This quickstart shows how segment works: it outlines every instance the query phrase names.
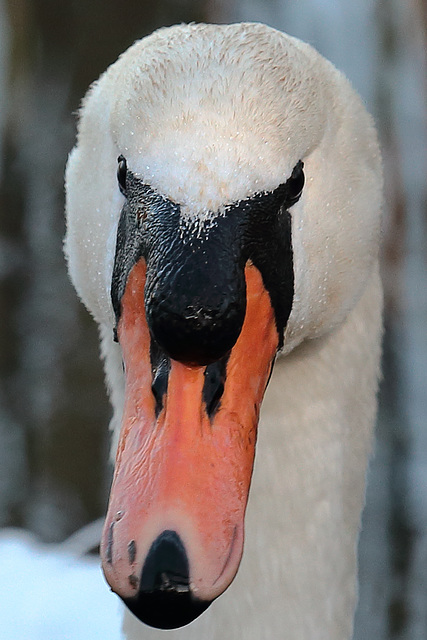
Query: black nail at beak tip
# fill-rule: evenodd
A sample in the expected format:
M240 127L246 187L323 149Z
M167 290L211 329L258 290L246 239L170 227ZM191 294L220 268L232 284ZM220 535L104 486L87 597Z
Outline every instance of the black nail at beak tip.
M143 567L138 594L132 598L124 599L125 604L144 623L155 628L166 629L178 628L187 625L200 615L209 605L210 601L201 601L194 597L190 590L189 565L185 548L179 536L175 531L165 530L153 543L148 554Z
M184 545L179 536L175 531L165 530L158 536L152 544L145 560L141 575L140 589L144 592L165 591L176 591L178 592L189 591L189 563Z
M123 600L132 613L142 622L152 627L160 629L173 629L182 627L190 623L205 611L211 603L195 599L189 591L185 592L166 591L144 592L140 591L136 597Z

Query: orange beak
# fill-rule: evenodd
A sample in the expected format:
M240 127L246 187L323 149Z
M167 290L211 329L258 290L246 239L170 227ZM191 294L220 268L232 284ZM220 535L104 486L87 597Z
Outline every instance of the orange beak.
M164 628L178 627L190 622L229 586L237 571L243 551L244 518L253 467L259 410L273 364L279 341L273 309L259 271L249 262L245 270L247 300L244 324L226 364L223 392L216 410L209 415L203 393L207 367L192 367L171 359L166 391L162 399L161 410L156 412L156 400L152 391L153 372L150 356L150 335L144 312L145 261L140 259L130 273L122 300L122 311L118 327L126 373L126 398L111 494L101 544L102 565L107 581L141 620L153 626Z

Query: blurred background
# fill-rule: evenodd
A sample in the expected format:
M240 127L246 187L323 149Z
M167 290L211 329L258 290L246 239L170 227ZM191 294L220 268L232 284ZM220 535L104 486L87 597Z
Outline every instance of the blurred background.
M46 610L49 561L64 549L62 542L83 526L103 516L111 472L107 465L109 408L104 388L96 328L69 284L62 252L64 229L64 167L75 136L75 113L89 84L134 41L160 26L189 21L229 22L242 20L261 21L308 41L346 73L377 121L384 157L386 183L383 234L383 275L386 295L383 379L381 387L376 453L371 466L360 547L360 601L356 619L355 640L419 640L427 638L427 344L427 177L426 70L427 0L184 0L95 0L91 2L46 0L0 0L0 528L0 607L4 639L36 637ZM31 614L14 607L7 595L19 590L22 558L26 558L22 572L30 573L30 558L44 558L36 570L41 594ZM91 609L87 611L85 635L59 616L57 626L39 636L54 640L92 637L86 630L94 623L94 637L119 638L119 624L115 618L103 635ZM75 537L74 553L97 535L96 524L81 544ZM27 629L27 636L12 629L15 615ZM52 571L64 576L64 566L52 564ZM11 526L27 531L11 533Z

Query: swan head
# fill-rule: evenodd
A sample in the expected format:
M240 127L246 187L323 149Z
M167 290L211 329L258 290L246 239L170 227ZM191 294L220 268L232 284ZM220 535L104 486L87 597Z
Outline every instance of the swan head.
M344 77L309 46L260 24L234 25L185 25L164 29L134 44L91 88L82 106L77 144L67 163L67 226L66 249L71 277L84 302L102 328L106 355L120 349L124 371L108 371L114 358L107 359L107 373L124 391L113 390L118 432L114 476L101 546L102 565L108 582L140 619L154 627L171 628L189 623L232 583L243 552L244 518L252 471L260 406L278 351L287 354L305 340L323 336L340 324L359 299L377 255L382 170L372 122Z

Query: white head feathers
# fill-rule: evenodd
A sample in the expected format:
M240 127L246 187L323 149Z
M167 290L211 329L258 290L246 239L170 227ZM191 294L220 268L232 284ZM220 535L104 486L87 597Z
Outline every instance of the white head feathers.
M285 352L307 337L316 337L339 323L354 305L365 284L377 255L381 194L381 166L375 132L370 117L344 77L308 45L259 23L228 25L183 25L161 30L135 43L93 85L83 103L77 145L70 157L67 169L67 204L68 222L66 249L74 285L99 323L111 324L113 316L109 297L117 224L123 202L116 180L117 155L125 155L129 169L166 197L180 204L184 220L204 220L230 203L263 191L269 191L286 181L299 159L305 162L306 185L301 200L291 209L295 288L294 303L285 336Z

